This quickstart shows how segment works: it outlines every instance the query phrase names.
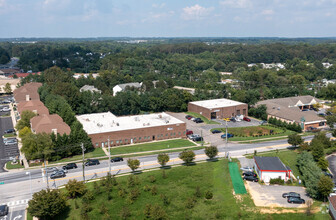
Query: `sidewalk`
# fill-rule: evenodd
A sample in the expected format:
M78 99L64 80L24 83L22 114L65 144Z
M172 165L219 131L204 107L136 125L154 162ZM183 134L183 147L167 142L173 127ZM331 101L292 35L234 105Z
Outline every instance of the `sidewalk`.
M22 146L21 141L21 140L17 134L18 143L18 147L20 155L20 159L22 159L23 163L25 168L29 168L29 165L26 158L25 157L25 156L21 151ZM11 110L11 116L14 129L15 128L17 123L14 110L13 105L13 103L12 103L9 105ZM18 134L18 130L16 133Z

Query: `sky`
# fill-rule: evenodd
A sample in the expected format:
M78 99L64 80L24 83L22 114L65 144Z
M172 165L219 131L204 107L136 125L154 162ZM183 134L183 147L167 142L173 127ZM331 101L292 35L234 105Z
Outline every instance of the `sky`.
M25 37L78 37L82 38L89 37L336 37L336 0L63 0L62 0L0 0L0 38Z

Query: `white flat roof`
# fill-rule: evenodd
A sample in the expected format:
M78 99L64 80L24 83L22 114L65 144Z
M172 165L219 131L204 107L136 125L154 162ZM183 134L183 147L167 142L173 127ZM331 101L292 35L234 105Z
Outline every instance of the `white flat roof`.
M158 113L142 115L126 116L118 117L110 112L106 112L102 113L98 113L81 115L75 116L83 126L84 130L89 134L93 134L110 132L126 130L143 128L160 126L167 125L184 124L184 122L165 113Z
M223 99L217 99L207 100L199 101L189 102L195 105L210 109L219 108L234 106L245 104L245 103L240 102L231 100L229 99L221 98Z

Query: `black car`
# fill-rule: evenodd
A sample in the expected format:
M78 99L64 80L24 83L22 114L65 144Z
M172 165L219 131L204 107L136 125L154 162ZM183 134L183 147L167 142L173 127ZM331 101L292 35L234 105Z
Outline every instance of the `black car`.
M0 216L4 216L8 215L8 213L9 209L7 205L1 205L0 208Z
M73 169L77 168L77 167L76 163L70 163L68 164L67 164L61 168L65 169L63 170Z
M305 200L297 197L288 197L287 202L290 203L305 204Z
M258 182L258 178L254 176L244 176L243 179L246 180L256 182Z
M282 196L283 198L287 198L292 197L300 198L300 194L294 192L290 192L288 193L283 193Z
M196 118L195 121L195 123L203 123L204 121L200 118Z
M50 175L51 180L52 179L59 178L67 176L66 175L64 171L59 170L54 173Z
M235 117L231 117L233 118L230 118L230 121L235 122L236 122L236 118Z
M325 176L329 176L327 177L333 178L333 175L332 174L327 172L323 172Z
M214 133L213 134L217 133L221 133L221 131L219 130L214 130L210 132Z
M0 102L2 103L0 104L8 104L12 102L8 100L4 100Z
M13 129L7 129L9 130L5 130L4 133L6 134L15 133L15 130Z
M242 174L245 176L249 176L258 177L256 176L258 175L253 172L247 171Z
M123 158L121 157L114 157L116 158L112 158L111 161L112 162L119 162L123 161Z
M196 137L192 140L195 141L203 141L203 137Z
M98 159L88 159L86 163L85 162L85 166L99 165L100 163Z

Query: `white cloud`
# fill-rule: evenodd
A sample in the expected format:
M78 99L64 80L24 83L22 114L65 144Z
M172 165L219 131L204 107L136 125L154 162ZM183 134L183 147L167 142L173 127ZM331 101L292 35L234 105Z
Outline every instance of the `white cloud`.
M210 14L210 12L214 10L214 8L213 7L207 8L201 6L197 4L196 5L188 7L183 8L183 11L182 18L186 20L198 20L202 19L206 17Z
M224 0L219 2L220 4L221 5L226 7L237 8L248 8L252 7L252 3L251 0Z
M268 10L264 10L260 13L263 15L273 15L274 13L275 12L271 9L266 9Z

